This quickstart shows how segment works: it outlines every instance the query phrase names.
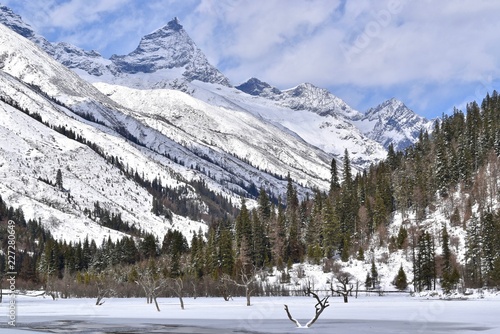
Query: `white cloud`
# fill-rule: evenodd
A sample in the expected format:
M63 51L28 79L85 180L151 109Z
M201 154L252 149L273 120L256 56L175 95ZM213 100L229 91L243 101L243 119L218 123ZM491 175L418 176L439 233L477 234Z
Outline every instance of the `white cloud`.
M240 73L248 73L253 69L259 72L275 64L279 60L293 53L293 49L299 47L314 35L321 26L327 23L341 2L328 1L221 1L203 0L196 10L196 20L202 23L201 27L191 23L193 30L189 32L205 52L209 52L212 58L222 63L227 62L231 63L232 67L226 70L235 74L239 72L240 79L249 76Z
M96 0L72 0L64 3L54 5L49 10L46 24L65 29L73 29L83 24L88 24L97 22L102 19L102 16L114 11L127 4L131 0L108 0L104 1Z

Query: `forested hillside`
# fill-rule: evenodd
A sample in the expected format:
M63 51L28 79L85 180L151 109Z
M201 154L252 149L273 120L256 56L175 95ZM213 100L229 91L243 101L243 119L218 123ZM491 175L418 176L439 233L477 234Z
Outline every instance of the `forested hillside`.
M313 197L300 200L289 176L286 197L272 202L265 190L260 190L257 208L248 208L243 197L241 209L234 218L214 216L207 234L200 232L190 240L177 231L171 230L161 240L139 230L115 242L110 239L98 245L92 240L69 244L53 238L38 221L25 221L22 210L8 207L0 200L1 250L8 249L7 226L9 220L15 221L16 236L16 270L18 274L19 287L43 289L55 296L77 296L111 294L122 296L148 295L146 282L164 288L164 294L177 294L183 290L191 294L220 295L243 294L245 284L254 286L254 294L288 294L289 270L293 264L306 262L322 265L325 273L353 260L372 261L374 270L367 273L366 288L376 287L376 258L364 255L385 247L389 253L404 249L412 261L412 272L402 273L404 279L397 287L404 290L409 282L415 290L443 288L446 292L460 288L500 287L500 214L499 210L500 152L500 95L495 91L480 103L474 102L468 104L465 112L458 110L436 123L432 134L422 132L418 143L402 152L397 152L390 146L387 159L353 176L348 151L341 167L332 159L330 189L328 193L316 190ZM281 277L268 284L263 273L277 274L272 268L280 269ZM444 219L428 224L428 218L434 216L438 206ZM0 258L0 272L5 272L6 256L5 251ZM108 214L106 221L119 223L120 218ZM107 215L96 210L88 215ZM396 234L392 227L396 222L399 227ZM453 229L455 238L447 232ZM252 279L258 272L260 279ZM456 237L462 231L463 239ZM159 282L172 282L163 286Z

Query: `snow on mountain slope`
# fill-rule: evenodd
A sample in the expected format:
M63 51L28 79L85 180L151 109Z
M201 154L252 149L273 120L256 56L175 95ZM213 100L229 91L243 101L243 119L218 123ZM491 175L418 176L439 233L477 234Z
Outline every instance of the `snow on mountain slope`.
M71 140L5 103L0 101L0 136L2 144L0 150L0 187L3 200L10 205L22 208L26 217L30 219L41 219L55 237L71 241L82 240L87 237L98 240L109 237L115 239L124 234L99 225L99 221L93 221L84 213L85 209L92 211L96 202L103 208L115 214L121 214L122 220L155 234L162 238L169 228L179 229L188 235L207 226L175 215L171 221L152 215L151 209L152 196L87 146ZM115 154L125 161L135 161L134 168L153 171L160 175L164 183L179 184L169 169L160 165L146 162L140 152L132 147L127 151L123 148L130 146L122 139L111 134L107 134L62 114L50 103L13 78L0 71L0 90L2 98L9 97L21 102L24 109L36 110L45 121L59 122L96 143L106 150ZM55 180L58 168L63 172L63 191L48 183ZM112 151L121 146L121 152Z
M36 43L60 62L73 70L89 82L101 82L141 89L149 89L166 88L179 90L191 94L195 94L192 84L198 81L215 84L215 87L198 87L198 96L211 95L206 92L200 94L200 88L219 95L221 91L217 84L230 87L229 80L213 66L209 64L205 56L192 40L176 18L163 27L143 37L135 50L127 55L120 56L115 55L109 60L102 58L96 51L86 51L65 43L52 44L36 34L21 18L5 7L0 12L0 20ZM286 123L263 113L259 113L264 119L278 125L285 131L295 133L310 143L338 157L342 155L347 147L353 157L353 164L359 168L366 168L370 163L378 161L385 156L384 149L366 138L362 133L351 124L350 119L360 117L361 114L348 106L345 102L324 89L318 88L310 84L302 84L289 90L281 91L254 78L237 87L241 90L276 101L275 105L266 107L273 115L284 107L296 111L304 111L304 116L294 112L295 117ZM232 95L225 97L225 104L232 104L232 108L242 108L231 101ZM209 96L204 101L208 103L219 98ZM323 119L311 114L308 110L327 119ZM321 136L314 136L312 132L320 132ZM276 111L269 109L278 107Z
M59 62L68 67L79 68L86 72L95 76L103 75L109 71L108 65L112 62L105 59L96 51L87 51L64 42L58 43L52 43L48 41L42 36L36 33L31 26L23 21L21 17L5 6L0 6L0 22L22 36L30 40Z
M289 173L292 178L304 186L326 189L330 175L329 166L331 159L327 154L307 144L298 138L287 133L245 111L206 103L179 91L158 89L154 90L137 90L120 86L109 85L101 83L94 85L108 96L131 110L136 110L131 115L187 147L196 146L219 165L224 166L228 164L228 159L221 152L234 155L250 163L261 170L269 171L270 173L285 176ZM237 174L242 173L234 167Z
M313 112L323 116L331 115L339 116L348 119L362 115L359 112L353 109L342 100L325 89L319 88L309 83L304 83L292 88L282 91L270 85L255 78L251 78L246 82L236 87L238 89L251 95L265 97L279 102L280 105L296 110L305 110Z
M92 211L97 200L104 209L116 214L121 213L123 220L162 237L168 228L175 227L188 235L206 225L174 214L172 221L151 214L152 197L145 189L129 179L105 158L112 156L147 180L160 179L165 186L184 189L184 197L207 213L208 208L189 182L201 179L207 187L235 203L239 203L239 196L250 188L263 186L276 196L286 193L286 181L271 174L290 175L305 185L326 188L328 182L330 157L318 150L247 113L243 114L208 105L179 92L173 97L172 112L182 115L177 126L167 117L155 117L154 110L145 113L128 109L118 104L60 64L31 42L0 25L0 95L3 99L2 112L3 137L7 140L0 151L3 172L1 186L5 194L4 200L10 205L21 205L28 218L43 218L57 237L73 240L85 237L83 233L87 228L90 238L100 238L113 232L105 232L95 222L87 218L85 212ZM64 127L102 149L106 156L98 155L88 147L60 135L51 127ZM65 192L48 184L55 178L56 169L61 169L65 177ZM50 127L38 122L24 114L21 109L39 115ZM15 163L23 162L37 152L37 156L20 169ZM207 114L202 133L198 117ZM244 119L239 128L230 127L237 118ZM309 190L297 185L298 194L303 197ZM70 222L78 221L73 230L69 231ZM232 134L223 134L226 127L233 130ZM234 120L228 123L225 116L231 114ZM27 133L21 129L35 127ZM8 137L14 137L9 145ZM209 142L218 142L220 147Z
M21 205L28 218L46 218L56 236L71 240L85 237L84 231L88 230L89 237L98 239L112 232L103 233L99 226L85 217L84 210L93 210L94 202L99 201L102 207L122 215L123 220L162 237L168 228L175 227L188 235L207 226L174 214L171 222L151 214L152 196L132 181L86 146L79 144L71 150L75 142L61 136L51 129L2 102L2 143L1 150L3 199L10 205ZM139 132L147 130L140 123L112 108L118 105L47 55L42 50L3 26L0 26L0 95L6 101L10 101L20 108L37 113L52 126L63 126L102 148L104 152L117 157L124 163L151 181L155 176L162 180L162 184L171 187L184 187L186 196L199 204L203 204L187 181L201 178L202 174L177 164L161 155L131 143L114 131L112 127L107 127L82 120L73 110L101 115L105 122L134 128ZM152 140L162 144L171 154L203 164L204 160L160 134L151 130L146 133ZM67 194L54 190L39 179L54 180L57 168L64 171L69 181L65 183L74 199L68 200ZM42 152L24 168L19 168L18 164L29 158L29 152ZM65 108L45 96L49 94L65 102L72 110ZM222 187L207 178L207 184L220 192ZM71 230L67 224L74 221L81 222L85 227L76 225ZM26 80L29 86L19 80ZM237 196L229 194L236 201Z
M393 98L384 102L377 107L369 109L364 115L352 118L353 122L366 136L380 143L386 148L392 143L395 149L400 151L413 144L417 141L421 131L432 131L433 121L430 121L416 114L400 101Z
M3 5L0 9L0 21L37 44L58 61L73 70L89 82L103 82L141 89L171 88L192 94L191 82L199 81L230 86L229 81L223 74L210 64L176 18L163 27L143 37L136 49L127 55L115 55L106 60L96 51L86 51L65 43L50 43L41 36L37 35L29 25L23 22L21 18ZM296 133L310 143L338 156L343 154L344 147L357 155L354 164L361 168L367 167L370 162L375 162L385 155L384 150L391 142L399 151L415 142L421 128L428 129L430 122L412 112L398 101L390 100L364 114L353 109L343 101L326 90L307 83L282 91L254 77L236 88L253 96L258 96L273 100L281 107L315 113L326 118L321 122L316 116L301 116L299 120L316 125L308 127L322 133L321 137L311 141L307 132L292 124L289 130ZM261 114L264 118L270 121L276 120ZM354 142L348 146L344 145L345 141ZM384 146L377 148L373 141ZM368 145L362 148L364 142ZM276 122L283 126L283 122ZM213 87L208 90L217 89Z
M359 169L366 168L372 163L386 158L386 150L380 145L361 134L359 130L334 111L326 113L320 112L316 113L301 109L292 109L289 105L293 102L285 102L287 98L281 98L277 101L273 98L249 95L235 88L223 87L216 87L200 82L192 82L191 85L197 87L191 91L192 95L213 105L228 106L232 108L240 108L281 127L286 131L290 131L309 143L341 159L346 149L348 150L353 166ZM299 98L293 98L295 105L299 105ZM346 108L346 114L357 113ZM304 99L303 105L307 104Z
M28 24L24 22L20 16L15 13L9 8L0 4L0 23L6 26L20 35L26 38L31 40L38 45L48 53L53 55L53 45L40 35L36 34L32 27Z

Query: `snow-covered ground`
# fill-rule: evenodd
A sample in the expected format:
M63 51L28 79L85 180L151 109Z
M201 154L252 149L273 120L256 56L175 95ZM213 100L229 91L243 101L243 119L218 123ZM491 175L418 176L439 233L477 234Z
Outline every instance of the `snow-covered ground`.
M17 329L29 329L28 333L48 332L53 333L246 333L294 333L305 331L312 333L399 333L500 333L500 319L497 312L500 307L500 295L486 294L481 298L475 295L466 300L444 300L437 297L411 297L407 294L400 294L381 296L360 294L357 299L351 297L346 305L339 297L330 297L330 307L326 308L314 325L309 328L296 328L294 324L287 319L283 306L287 304L292 315L304 324L313 317L315 300L308 297L255 297L251 299L252 306L247 307L244 298L236 298L227 302L220 298L184 298L185 310L181 310L177 298L158 298L161 312L157 312L154 305L146 304L145 299L109 299L101 306L95 306L95 299L61 299L54 301L50 298L17 296ZM4 297L4 301L0 306L0 312L5 320L0 320L0 334L11 333L13 328L8 326L8 299Z

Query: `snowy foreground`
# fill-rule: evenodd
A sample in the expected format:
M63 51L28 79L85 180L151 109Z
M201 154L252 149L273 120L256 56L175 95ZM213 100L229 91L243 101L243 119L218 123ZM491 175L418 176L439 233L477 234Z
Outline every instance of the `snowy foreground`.
M12 333L16 328L21 333L222 333L296 333L300 332L319 333L354 333L358 334L391 333L500 333L500 296L487 296L481 299L473 298L466 300L443 300L438 298L410 297L406 294L383 296L367 296L363 294L358 299L350 298L349 303L345 305L340 298L330 298L330 305L311 328L296 328L294 324L287 319L283 306L287 304L293 316L304 324L313 317L315 300L308 297L270 297L252 298L252 306L246 307L244 298L237 298L227 302L220 298L185 298L185 310L181 310L177 299L164 298L158 299L161 312L157 312L153 305L145 303L145 299L109 299L101 306L94 306L95 299L61 299L54 301L49 298L17 296L17 322L15 328L8 326L8 300L0 304L0 311L5 320L0 322L0 334Z

